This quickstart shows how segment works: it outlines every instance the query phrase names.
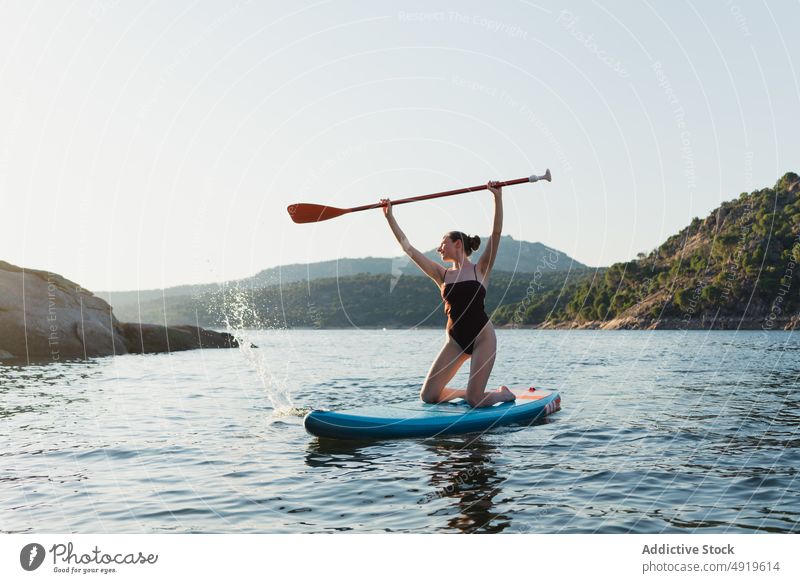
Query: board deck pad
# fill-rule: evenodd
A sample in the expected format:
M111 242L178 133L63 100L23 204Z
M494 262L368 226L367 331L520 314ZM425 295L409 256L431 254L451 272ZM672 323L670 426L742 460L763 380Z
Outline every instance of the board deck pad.
M479 432L509 425L529 424L560 409L560 394L551 390L527 388L512 389L517 398L513 402L497 404L491 407L471 408L464 399L458 399L445 403L429 404L417 399L396 403L371 405L337 412L316 410L310 412L304 419L304 426L310 434L320 437L347 439L385 439L409 437L430 437Z

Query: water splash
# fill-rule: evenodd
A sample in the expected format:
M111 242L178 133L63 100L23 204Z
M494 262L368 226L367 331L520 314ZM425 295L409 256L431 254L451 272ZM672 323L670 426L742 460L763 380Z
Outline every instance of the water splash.
M273 409L273 415L282 416L296 410L293 404L289 388L289 380L288 369L280 378L274 372L267 359L267 352L258 349L253 337L255 330L274 330L278 328L261 316L256 305L251 296L253 291L236 283L226 285L220 289L213 303L220 319L225 325L226 329L237 341L240 352L247 362L256 372Z
M276 411L273 417L277 418L284 417L303 417L313 410L312 408L308 407L289 407L291 408L284 409L280 411Z

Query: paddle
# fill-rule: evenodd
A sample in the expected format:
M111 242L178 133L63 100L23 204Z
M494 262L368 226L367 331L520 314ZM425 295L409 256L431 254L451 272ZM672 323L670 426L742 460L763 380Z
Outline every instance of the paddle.
M287 208L290 216L295 223L304 223L319 222L335 218L344 214L384 207L385 203L377 203L344 209L323 205L307 203L299 203L291 205ZM481 185L391 201L392 206L396 205L430 199L443 197L484 190L490 187L486 184ZM496 183L497 188L542 180L551 181L551 174L548 168L544 175L522 178Z

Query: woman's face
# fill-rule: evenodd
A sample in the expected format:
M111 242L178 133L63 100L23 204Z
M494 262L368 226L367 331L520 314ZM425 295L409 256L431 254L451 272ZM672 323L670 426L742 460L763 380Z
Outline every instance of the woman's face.
M442 240L437 250L439 253L443 261L455 261L460 247L460 241L455 242L446 234L442 239Z

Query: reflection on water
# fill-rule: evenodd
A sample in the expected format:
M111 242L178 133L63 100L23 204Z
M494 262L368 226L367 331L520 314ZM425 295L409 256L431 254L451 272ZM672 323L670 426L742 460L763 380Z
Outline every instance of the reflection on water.
M499 453L497 447L485 441L482 436L471 435L458 438L442 438L421 440L423 458L417 468L423 476L424 490L416 502L424 507L436 506L430 513L432 517L447 516L447 530L455 530L463 532L500 532L510 524L511 517L495 511L493 501L496 496L501 496L504 477L494 466L493 457ZM346 469L351 471L368 468L386 457L385 443L371 441L347 441L331 439L312 438L308 446L305 461L309 467ZM447 506L430 504L435 501L445 501Z
M373 460L382 456L380 447L376 447L376 442L372 440L359 441L355 440L350 441L310 437L304 462L311 468L341 468L366 467Z
M800 461L800 353L790 332L755 337L750 333L608 333L561 331L498 331L500 348L493 378L518 387L535 384L561 391L564 409L530 428L440 439L351 442L318 439L305 434L301 417L309 408L336 408L413 399L442 336L437 331L251 331L258 353L215 350L159 355L131 355L80 362L0 367L0 469L2 532L560 532L800 532L800 494L796 487ZM262 375L266 366L295 407L286 410ZM403 359L387 366L385 354L403 354ZM453 380L456 386L466 383L466 369Z
M512 518L495 508L494 497L502 497L502 485L505 481L502 471L495 466L494 457L499 454L498 448L487 442L481 436L458 439L438 440L434 443L426 444L432 463L426 468L429 473L432 492L426 496L426 501L435 498L442 498L453 501L458 510L457 515L448 517L447 524L451 529L469 533L474 532L490 533L501 532L510 525ZM437 516L443 510L437 510L430 516Z

